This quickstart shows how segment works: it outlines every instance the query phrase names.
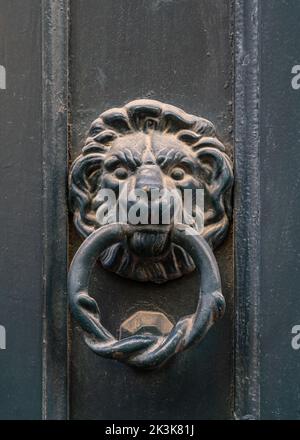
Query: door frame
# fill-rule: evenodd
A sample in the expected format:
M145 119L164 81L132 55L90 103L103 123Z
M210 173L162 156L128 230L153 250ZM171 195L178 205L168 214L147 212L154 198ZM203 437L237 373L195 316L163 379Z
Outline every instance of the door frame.
M259 0L232 0L234 41L233 40L234 62L234 125L235 187L234 194L235 308L235 369L234 404L233 419L260 419L260 390L259 375L260 357L259 334L260 272L260 224L259 105L259 23L260 19ZM68 419L68 312L67 303L68 231L67 188L68 164L68 129L71 117L68 113L69 103L68 77L69 71L69 60L68 56L70 17L70 0L42 0L42 59L43 81L42 111L43 123L43 173L44 265L43 362L43 419Z

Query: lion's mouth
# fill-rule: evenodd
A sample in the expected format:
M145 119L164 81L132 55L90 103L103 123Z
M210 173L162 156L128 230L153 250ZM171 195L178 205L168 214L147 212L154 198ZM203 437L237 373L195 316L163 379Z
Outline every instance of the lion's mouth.
M128 239L128 247L132 253L138 256L142 256L148 258L159 257L166 253L170 248L171 243L170 236L170 228L159 228L161 227L155 229L151 228L135 228L134 232Z
M121 241L109 247L101 253L101 263L104 268L114 272L123 277L145 282L150 281L156 283L163 283L169 280L175 279L194 270L194 263L188 254L181 248L173 244L173 240L174 224L166 225L127 225L127 233Z

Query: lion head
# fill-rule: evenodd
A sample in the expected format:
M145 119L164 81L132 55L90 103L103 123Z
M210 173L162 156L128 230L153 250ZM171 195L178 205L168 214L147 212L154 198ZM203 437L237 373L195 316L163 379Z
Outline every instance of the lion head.
M227 232L230 213L230 191L233 179L231 162L226 154L224 145L217 139L213 124L207 120L187 113L176 107L152 100L136 100L120 108L113 108L103 113L92 123L81 154L73 163L70 175L70 202L74 217L74 223L81 236L86 237L101 226L97 214L99 210L108 209L103 198L99 197L100 190L104 188L112 189L118 198L124 182L130 190L142 189L146 191L156 189L163 192L155 202L160 210L164 205L164 191L171 190L180 197L185 189L202 189L204 193L204 227L201 233L213 248L221 243ZM100 260L104 267L122 276L141 281L151 281L159 283L179 277L194 270L194 264L188 253L171 241L174 210L168 225L159 224L154 227L138 225L133 225L134 231L131 237L109 248L101 254ZM192 227L198 228L195 222Z

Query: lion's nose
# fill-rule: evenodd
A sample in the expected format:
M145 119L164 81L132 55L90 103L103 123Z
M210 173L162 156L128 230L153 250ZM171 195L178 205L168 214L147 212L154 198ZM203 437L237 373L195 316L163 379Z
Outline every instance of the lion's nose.
M174 202L173 198L168 197L168 189L165 187L162 173L160 169L157 165L150 165L146 164L140 169L136 179L135 194L132 194L129 200L129 210L137 203L140 210L146 214L140 216L146 221L143 223L152 224L164 224L172 222L174 215ZM140 190L148 197L141 198Z
M142 189L148 193L154 189L159 190L163 189L163 181L162 174L160 168L156 165L145 165L140 168L136 181L136 189Z

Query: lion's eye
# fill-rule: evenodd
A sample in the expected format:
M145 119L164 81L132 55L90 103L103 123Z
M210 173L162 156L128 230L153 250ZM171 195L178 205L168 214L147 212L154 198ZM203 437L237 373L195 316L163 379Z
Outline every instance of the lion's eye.
M120 167L116 169L114 173L115 173L115 175L118 179L123 180L127 178L128 177L128 173L126 169L122 167Z
M183 169L178 167L177 167L173 169L171 173L171 177L175 180L181 180L185 177L185 173Z

